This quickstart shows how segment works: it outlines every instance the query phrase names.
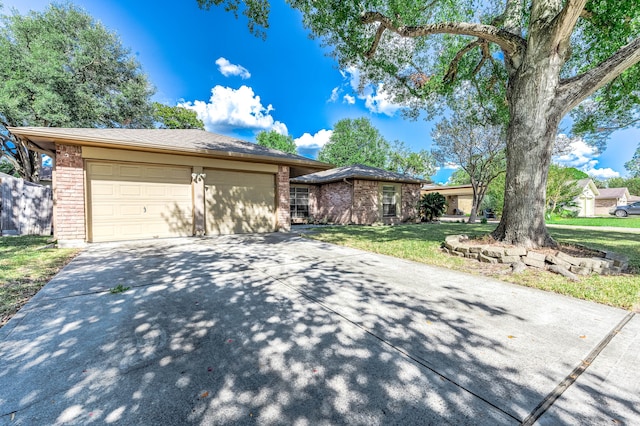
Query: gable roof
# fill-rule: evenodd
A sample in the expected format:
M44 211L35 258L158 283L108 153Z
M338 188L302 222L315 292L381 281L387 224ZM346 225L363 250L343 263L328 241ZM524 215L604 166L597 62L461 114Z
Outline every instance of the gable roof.
M320 162L297 155L287 153L230 137L196 129L137 129L77 128L21 127L10 127L8 131L27 139L38 147L53 150L53 143L86 146L116 148L142 151L176 153L220 158L241 159L272 163L311 166L317 169L324 169L331 168L330 164Z
M600 194L600 190L597 188L595 184L591 178L585 178L576 181L576 185L583 190L588 186L594 194L596 197Z
M624 197L628 199L630 195L626 186L621 188L603 188L599 190L600 194L595 198L600 199L619 199Z
M305 175L290 179L291 183L318 184L329 183L343 180L344 179L355 179L410 183L422 184L424 180L415 178L405 175L377 168L358 164L354 165L341 167Z

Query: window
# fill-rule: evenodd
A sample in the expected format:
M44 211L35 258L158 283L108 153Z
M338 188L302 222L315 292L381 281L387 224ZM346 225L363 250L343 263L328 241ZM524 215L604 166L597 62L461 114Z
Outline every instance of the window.
M290 213L292 219L307 218L309 217L309 193L308 188L294 187L290 187Z
M383 217L393 217L397 216L396 186L382 186L382 197Z

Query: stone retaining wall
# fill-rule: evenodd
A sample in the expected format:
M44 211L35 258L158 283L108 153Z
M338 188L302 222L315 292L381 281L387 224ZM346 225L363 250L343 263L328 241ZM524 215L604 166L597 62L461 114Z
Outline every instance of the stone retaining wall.
M452 255L476 259L482 262L511 264L514 270L522 270L526 266L548 270L565 276L571 279L577 279L577 275L588 275L593 273L602 274L617 274L625 271L628 267L628 258L613 252L601 252L601 257L576 257L557 251L553 254L545 254L519 247L508 247L475 243L465 235L446 236L445 242L442 247L444 251Z

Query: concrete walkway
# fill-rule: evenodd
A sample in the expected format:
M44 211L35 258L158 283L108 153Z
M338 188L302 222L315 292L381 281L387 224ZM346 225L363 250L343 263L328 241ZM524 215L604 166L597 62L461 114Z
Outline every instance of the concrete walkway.
M283 234L196 238L94 245L77 257L0 331L0 425L101 424L359 424L567 424L640 424L640 318L626 311L514 285ZM117 295L108 291L119 284L132 289Z

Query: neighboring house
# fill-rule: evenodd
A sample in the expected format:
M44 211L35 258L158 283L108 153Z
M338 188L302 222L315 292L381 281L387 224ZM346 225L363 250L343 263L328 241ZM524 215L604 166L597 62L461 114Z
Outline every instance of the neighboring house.
M421 194L424 195L430 193L437 192L446 197L447 209L445 213L447 215L456 215L469 214L471 211L473 203L473 189L471 184L464 185L448 186L426 185L421 188Z
M54 232L61 246L81 245L87 242L112 241L165 237L278 231L290 228L289 178L328 169L330 165L232 138L199 130L147 129L96 129L23 127L8 130L27 139L33 148L56 152L53 164Z
M40 171L39 180L39 184L51 187L52 185L53 167L51 166L43 165Z
M327 223L368 225L373 224L394 224L418 220L417 206L419 199L422 180L380 169L362 165L354 165L327 170L290 179L291 216L294 222L318 221Z
M624 188L603 188L599 189L599 193L596 197L595 206L595 214L599 216L609 216L609 210L617 205L627 205L630 201L631 197L627 188L623 187Z
M595 185L592 179L587 178L576 181L576 185L583 191L573 200L576 206L574 207L577 211L577 217L592 217L596 215L595 201L600 192L600 191Z

